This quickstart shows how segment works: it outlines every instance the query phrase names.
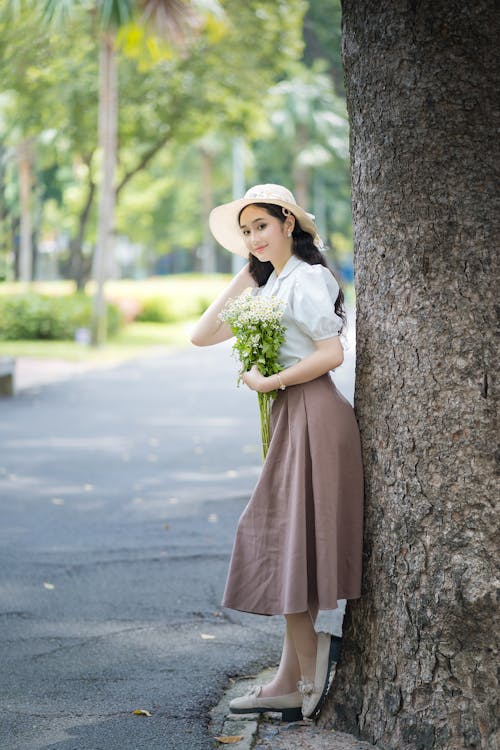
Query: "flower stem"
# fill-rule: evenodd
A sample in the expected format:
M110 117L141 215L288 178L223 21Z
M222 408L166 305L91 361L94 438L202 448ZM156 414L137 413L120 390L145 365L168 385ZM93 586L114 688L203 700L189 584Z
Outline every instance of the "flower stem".
M260 417L262 448L262 458L265 460L269 447L270 439L270 416L272 401L272 397L270 393L258 393L258 398Z

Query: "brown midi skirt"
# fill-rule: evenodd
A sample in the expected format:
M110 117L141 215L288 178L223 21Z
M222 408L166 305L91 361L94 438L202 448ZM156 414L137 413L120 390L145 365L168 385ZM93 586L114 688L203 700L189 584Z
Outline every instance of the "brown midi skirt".
M326 374L312 381L280 391L273 405L271 419L272 438L260 478L249 502L239 519L222 605L232 609L265 615L295 613L307 610L309 602L317 601L321 610L336 609L338 599L354 599L360 596L362 550L363 479L359 433L353 409Z

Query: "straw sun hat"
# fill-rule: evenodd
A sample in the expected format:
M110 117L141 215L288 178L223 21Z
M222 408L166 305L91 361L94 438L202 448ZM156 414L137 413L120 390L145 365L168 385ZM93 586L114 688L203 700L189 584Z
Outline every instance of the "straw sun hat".
M211 211L209 218L209 227L216 240L229 251L247 258L249 253L244 240L238 221L239 214L244 207L257 203L267 203L280 206L289 210L295 217L302 229L312 235L315 246L322 248L323 244L314 223L314 215L308 213L298 205L292 193L286 188L280 185L272 184L256 185L249 189L243 198L218 206Z

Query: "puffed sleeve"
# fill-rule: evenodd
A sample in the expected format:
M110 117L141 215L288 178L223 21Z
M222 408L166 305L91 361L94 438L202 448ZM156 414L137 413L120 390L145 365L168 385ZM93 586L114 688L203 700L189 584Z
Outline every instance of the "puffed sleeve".
M339 286L335 278L328 269L320 265L304 265L298 271L295 282L292 301L292 314L298 328L313 340L318 341L337 336L342 328L342 320L335 312L335 304L339 291Z

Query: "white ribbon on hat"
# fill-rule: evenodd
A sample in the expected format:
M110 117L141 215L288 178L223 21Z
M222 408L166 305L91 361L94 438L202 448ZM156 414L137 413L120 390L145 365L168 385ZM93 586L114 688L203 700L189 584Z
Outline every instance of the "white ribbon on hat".
M251 189L245 194L245 198L255 199L266 198L274 200L286 201L293 204L295 202L290 200L286 197L284 197L282 193L277 193L271 190L267 190L258 189L260 190ZM288 196L291 196L290 192Z

